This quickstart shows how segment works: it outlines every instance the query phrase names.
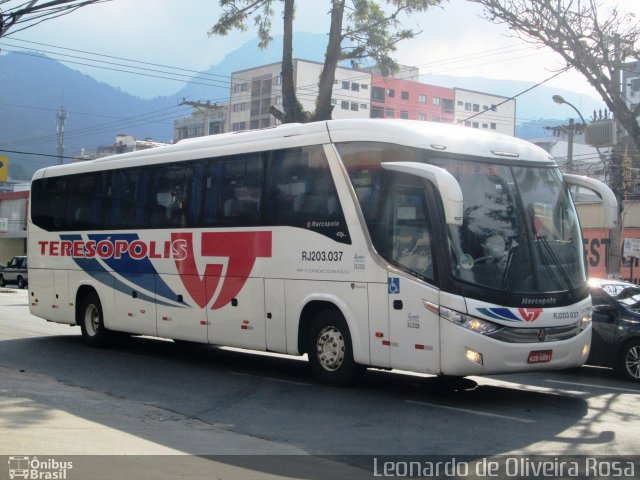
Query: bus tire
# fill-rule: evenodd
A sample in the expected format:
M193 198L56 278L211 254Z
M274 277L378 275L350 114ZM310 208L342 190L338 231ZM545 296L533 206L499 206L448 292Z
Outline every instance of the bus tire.
M364 371L364 367L355 363L353 356L353 351L350 333L345 320L339 311L330 309L321 311L314 319L308 332L307 349L312 374L323 383L335 386L343 386L353 383Z
M80 305L78 322L81 328L83 339L89 346L96 347L102 347L108 344L110 339L110 333L104 326L104 318L100 300L96 292L91 292L83 297Z

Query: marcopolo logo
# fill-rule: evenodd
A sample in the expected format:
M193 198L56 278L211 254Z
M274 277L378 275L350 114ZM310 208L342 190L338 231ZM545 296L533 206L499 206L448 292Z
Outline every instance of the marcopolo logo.
M9 476L12 480L17 478L37 480L64 480L68 478L68 470L73 469L73 462L69 461L60 461L52 458L42 459L38 459L38 457L18 456L10 456L8 460Z

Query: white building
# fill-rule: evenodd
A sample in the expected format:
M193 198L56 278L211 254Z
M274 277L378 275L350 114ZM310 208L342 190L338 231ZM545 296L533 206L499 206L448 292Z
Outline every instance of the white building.
M281 62L235 72L232 74L231 97L229 112L229 131L263 128L276 125L277 121L270 111L271 106L282 110L282 89ZM336 68L332 100L334 107L332 118L369 118L370 103L371 73L363 71L340 67ZM305 111L314 112L318 93L318 83L323 64L294 58L294 82L297 97Z
M608 160L611 150L610 148L600 148L599 150L592 146L585 143L585 137L584 133L574 134L572 149L572 157L570 162L568 157L569 145L568 135L564 133L559 136L528 140L543 148L553 156L562 172L584 175L597 179L601 181L605 181L606 175L606 169L605 165Z
M227 119L229 106L210 103L188 102L193 108L191 115L174 119L173 141L174 143L184 139L228 132Z
M640 104L640 61L636 61L625 64L622 71L623 97L626 100L627 104L630 108L634 108Z
M454 122L468 127L489 130L508 135L515 136L516 101L507 97L497 95L458 88L454 88L455 111L454 112Z

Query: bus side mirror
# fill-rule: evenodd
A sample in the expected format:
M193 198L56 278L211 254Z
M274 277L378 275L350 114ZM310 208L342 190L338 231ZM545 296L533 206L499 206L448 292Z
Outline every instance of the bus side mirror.
M443 204L445 215L446 223L452 225L461 226L463 222L463 195L459 184L453 175L444 169L436 166L422 163L412 162L383 162L381 167L387 170L396 171L421 177L433 184L440 194Z
M564 174L565 181L570 185L586 189L596 193L601 200L603 205L603 228L608 229L617 228L619 224L618 215L618 206L616 197L612 190L605 184L597 180L584 176L569 174Z

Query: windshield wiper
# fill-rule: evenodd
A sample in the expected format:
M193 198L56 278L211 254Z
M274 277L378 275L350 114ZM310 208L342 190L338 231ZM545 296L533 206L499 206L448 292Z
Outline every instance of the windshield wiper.
M508 251L504 269L501 280L501 288L506 290L507 295L510 296L513 292L513 286L510 281L511 277L511 265L514 254L514 250L519 246L511 246Z
M550 245L545 236L537 236L536 239L538 240L539 244L543 245L549 256L555 264L560 272L560 273L567 285L572 295L575 295L575 290L570 278L565 269ZM553 272L551 266L547 265L547 269L551 272Z

